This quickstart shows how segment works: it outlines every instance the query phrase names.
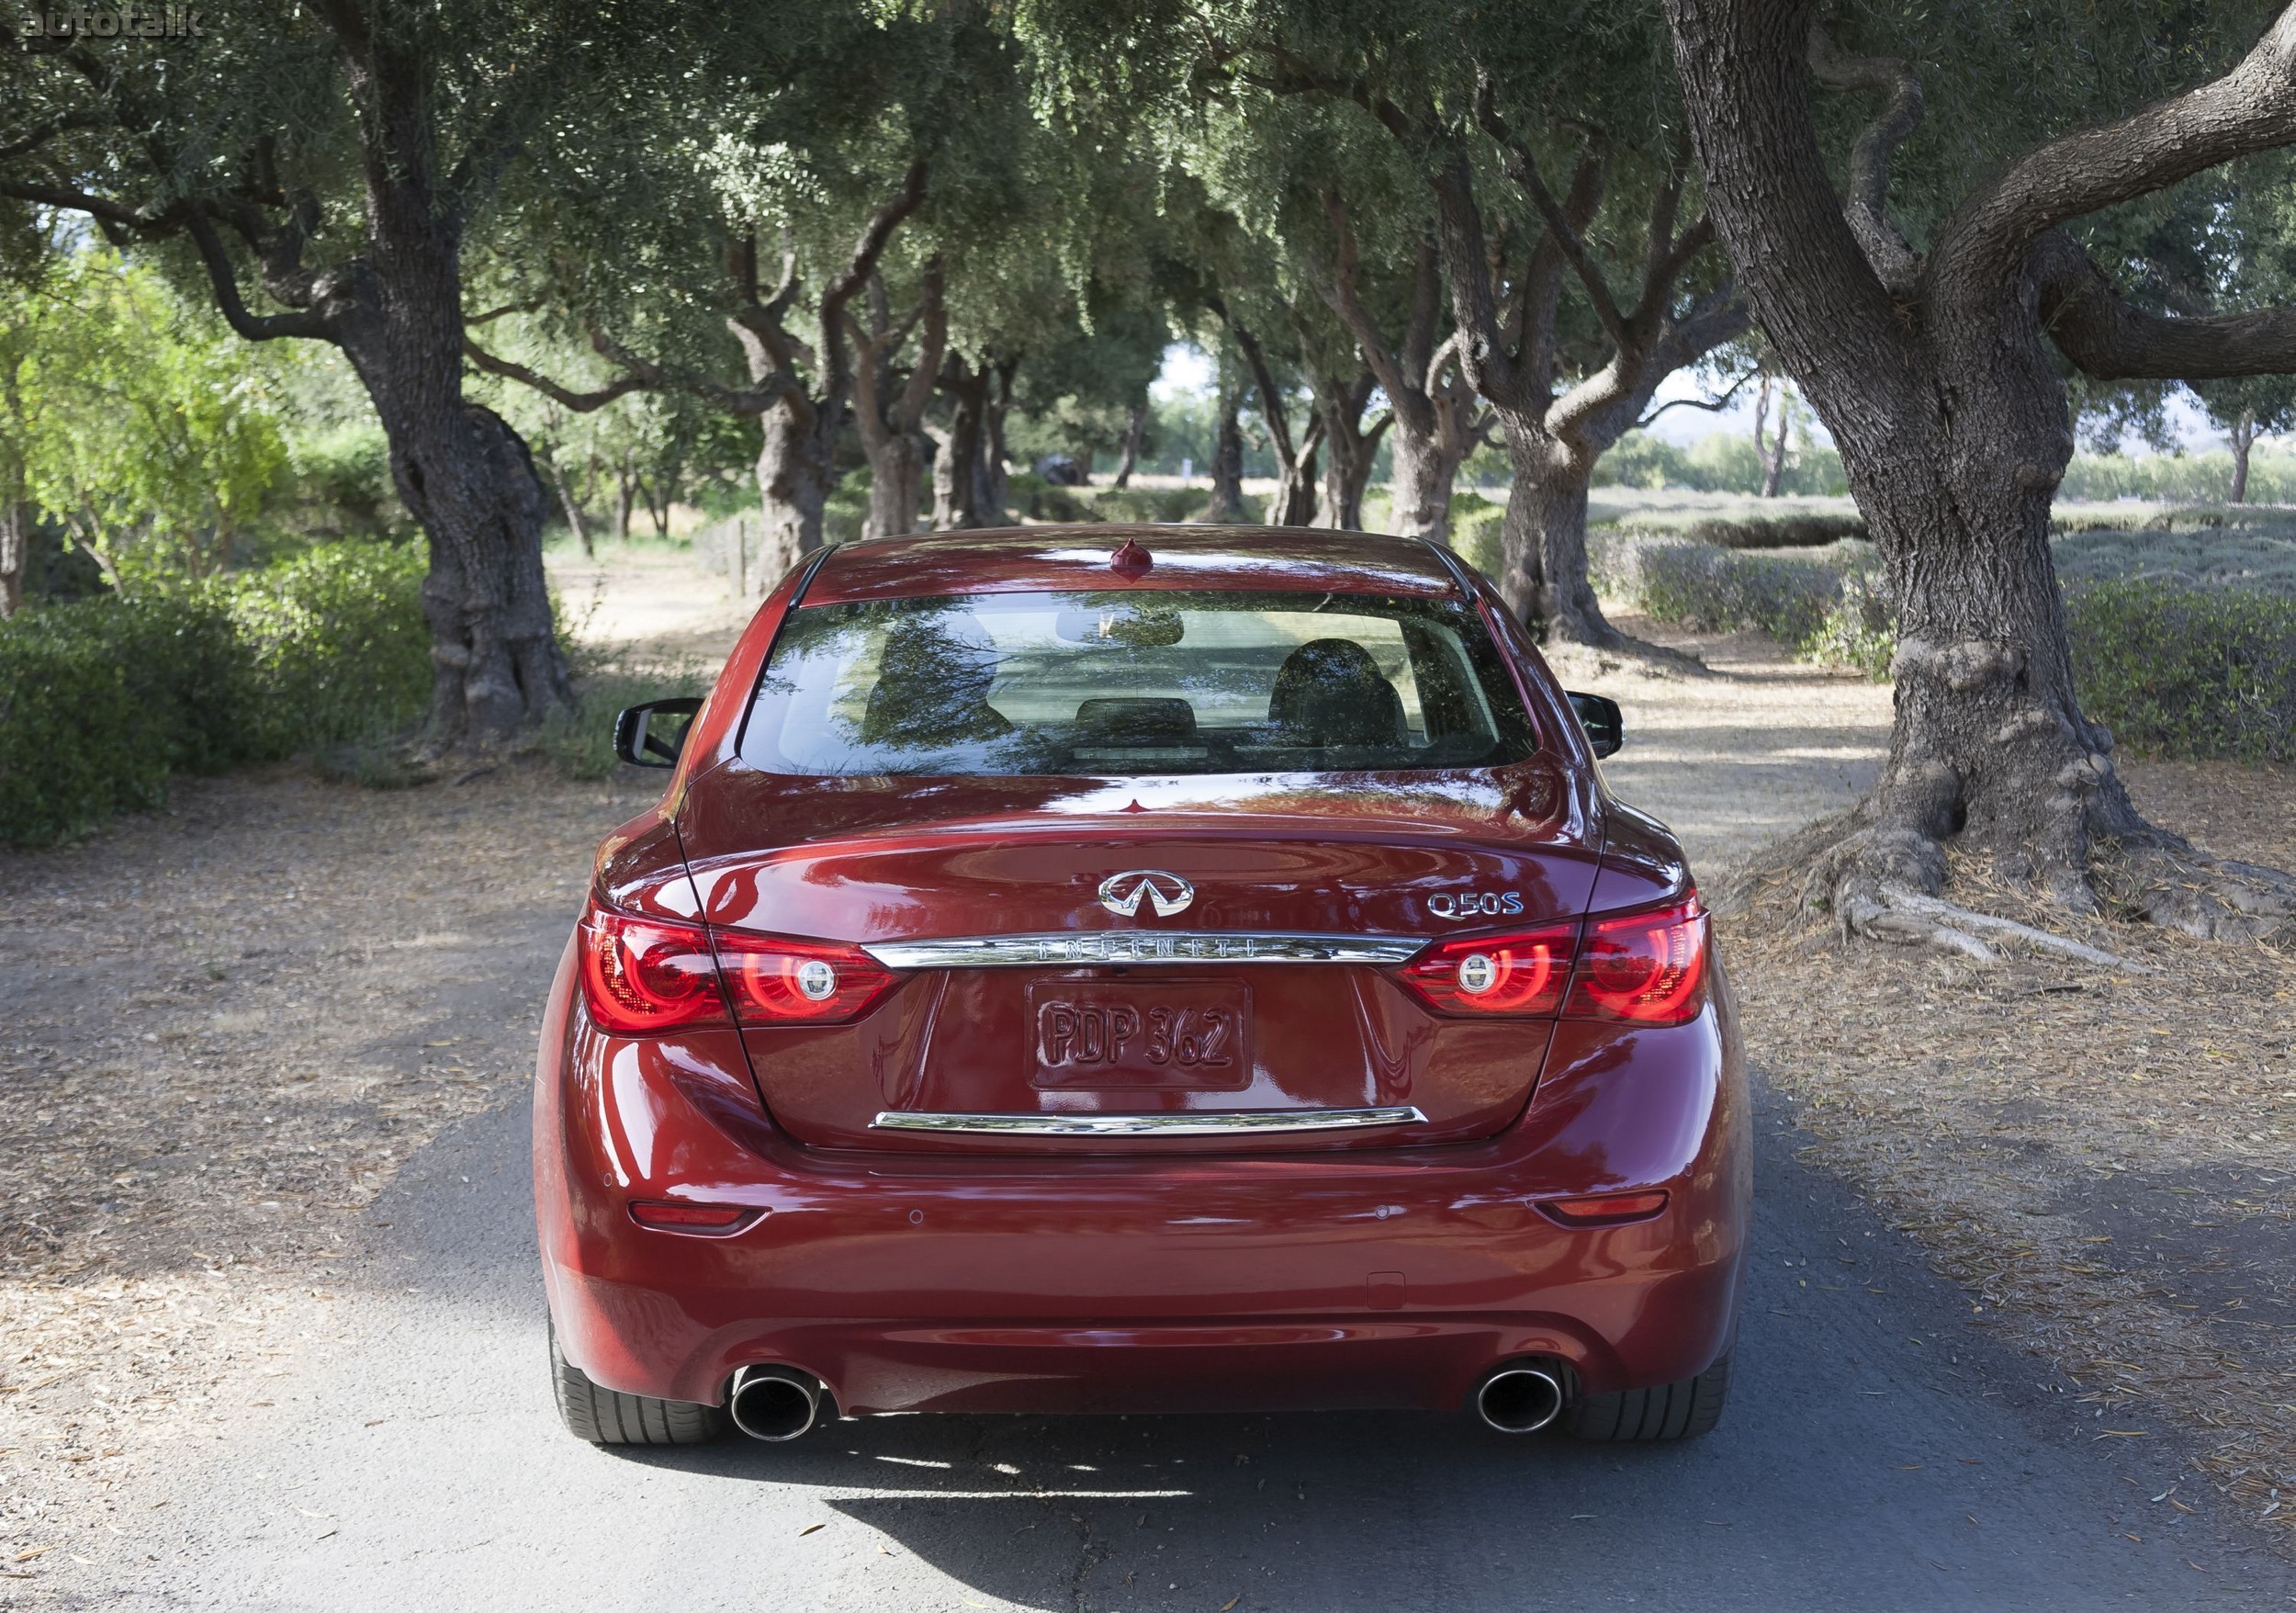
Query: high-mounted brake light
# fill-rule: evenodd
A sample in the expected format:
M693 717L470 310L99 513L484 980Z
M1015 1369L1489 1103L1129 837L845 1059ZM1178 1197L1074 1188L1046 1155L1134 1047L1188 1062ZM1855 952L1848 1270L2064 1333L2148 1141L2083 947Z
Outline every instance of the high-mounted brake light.
M715 935L718 959L731 995L736 1018L745 1026L842 1023L856 1019L875 1004L895 984L896 976L855 945L719 931Z
M1694 893L1661 908L1554 924L1529 931L1449 939L1435 943L1397 972L1400 979L1430 1007L1456 1016L1589 1019L1656 1026L1680 1024L1694 1018L1704 1006L1708 919Z
M726 1023L726 1009L706 931L700 926L634 917L592 906L585 915L580 931L581 975L585 1000L592 1021L610 1033L629 1034Z

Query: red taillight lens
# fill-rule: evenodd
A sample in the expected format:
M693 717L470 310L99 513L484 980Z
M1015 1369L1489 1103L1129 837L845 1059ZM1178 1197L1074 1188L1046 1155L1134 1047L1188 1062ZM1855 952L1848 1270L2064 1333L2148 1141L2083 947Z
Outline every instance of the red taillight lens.
M1514 934L1464 938L1438 942L1401 969L1402 981L1440 1011L1469 1015L1550 1016L1560 1007L1570 971L1578 924L1571 922Z
M703 927L634 917L592 907L582 920L582 985L591 1017L602 1030L618 1034L654 1032L674 1028L726 1023L726 1010L707 935Z
M855 945L752 935L722 931L715 931L715 945L738 1021L746 1026L838 1023L857 1019L895 985L895 976Z
M1578 952L1577 969L1565 1010L1566 1017L1620 1021L1647 1025L1673 1025L1694 1019L1703 1007L1708 920L1694 894L1680 902L1660 909L1590 919Z
M1574 921L1514 933L1457 938L1435 943L1398 972L1400 979L1433 1008L1453 1015L1592 1019L1655 1026L1680 1024L1696 1017L1704 1004L1708 919L1694 893L1661 908L1595 917L1581 924Z
M1640 1191L1541 1201L1537 1207L1552 1219L1566 1225L1581 1226L1616 1225L1653 1218L1663 1211L1669 1199L1664 1189Z
M631 1216L640 1225L658 1230L721 1235L741 1230L756 1219L762 1212L751 1207L657 1201L632 1201L628 1206Z

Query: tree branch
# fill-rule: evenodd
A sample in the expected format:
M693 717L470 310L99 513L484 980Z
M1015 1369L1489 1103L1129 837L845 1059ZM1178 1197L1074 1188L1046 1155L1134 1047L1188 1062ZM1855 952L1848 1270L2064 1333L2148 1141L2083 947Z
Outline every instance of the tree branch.
M1889 167L1896 149L1917 129L1924 111L1921 85L1907 63L1897 59L1854 57L1837 47L1818 19L1812 18L1806 56L1814 78L1828 90L1882 92L1890 96L1884 111L1860 133L1852 152L1848 196L1844 199L1844 217L1860 248L1882 285L1895 297L1908 299L1914 294L1920 261L1886 215Z
M2200 317L2157 315L2127 304L2083 249L2064 231L2053 231L2034 246L2031 261L2038 286L2044 329L2065 357L2083 372L2100 380L2145 378L2199 380L2296 371L2296 308Z
M478 369L499 378L514 380L576 412L591 412L636 391L659 389L649 377L626 372L601 389L577 392L526 367L489 353L466 333L463 341L463 354Z
M29 153L61 134L75 130L107 127L112 119L105 114L90 110L76 110L58 115L11 141L0 144L0 161L6 161Z
M1679 399L1671 400L1646 413L1635 422L1635 429L1645 429L1670 410L1684 407L1708 412L1719 412L1728 407L1734 397L1747 383L1761 372L1757 367L1734 380L1724 393L1711 400L1693 399Z
M1205 305L1226 324L1243 352L1261 398L1263 418L1280 465L1287 473L1294 469L1300 461L1291 441L1285 400L1255 334L1232 315L1223 299L1217 293L1206 293ZM1311 442L1315 428L1311 423L1310 429Z
M2296 3L2284 8L2245 59L2226 74L2118 121L2076 131L2032 152L1964 202L1941 233L1931 262L1950 265L1950 278L1981 296L1984 285L1997 287L2021 269L2031 246L2068 220L2155 191L2241 156L2296 142Z
M1424 430L1432 428L1432 412L1417 381L1410 378L1361 303L1356 283L1359 252L1344 199L1335 189L1326 191L1323 199L1337 240L1334 275L1328 283L1319 281L1315 288L1352 333L1369 369L1389 395L1393 409L1412 411L1415 429Z
M1587 252L1579 232L1546 185L1530 152L1514 139L1491 103L1488 75L1479 73L1474 108L1479 125L1501 148L1509 177L1529 196L1546 225L1548 234L1580 279L1606 333L1615 341L1626 340L1626 318L1617 306L1605 277Z
M238 288L235 271L221 240L197 202L186 205L186 224L207 269L219 309L234 332L245 339L258 341L284 338L336 340L332 322L315 310L302 310L285 314L255 316L246 308Z

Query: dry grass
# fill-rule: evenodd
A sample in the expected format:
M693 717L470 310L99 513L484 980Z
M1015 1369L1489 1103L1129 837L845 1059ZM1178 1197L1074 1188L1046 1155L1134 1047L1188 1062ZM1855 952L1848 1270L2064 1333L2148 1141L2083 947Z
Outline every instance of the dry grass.
M2150 975L2026 959L1993 970L1835 938L1795 922L1784 884L1765 887L1724 930L1746 1001L1751 1054L1797 1109L1821 1163L1858 1183L2002 1325L2077 1379L2096 1410L2099 1437L2195 1438L2205 1466L2255 1517L2296 1525L2296 1317L2286 1277L2296 1222L2296 948L2221 946L2137 925L2072 921L1955 869L1955 899L2083 940L2153 969ZM2296 782L2285 772L2223 764L2130 765L2131 782L2146 811L2223 854L2296 867Z

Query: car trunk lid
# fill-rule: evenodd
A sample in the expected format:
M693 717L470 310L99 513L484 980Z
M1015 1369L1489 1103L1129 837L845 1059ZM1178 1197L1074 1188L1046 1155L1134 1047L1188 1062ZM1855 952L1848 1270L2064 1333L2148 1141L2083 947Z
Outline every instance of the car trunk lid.
M1504 770L1414 777L1131 780L792 778L727 768L691 795L679 822L707 920L727 930L856 942L906 977L882 1007L850 1026L753 1029L744 1035L763 1097L781 1126L813 1145L933 1151L1051 1152L1332 1148L1461 1141L1496 1132L1521 1111L1545 1055L1546 1022L1453 1021L1429 1012L1387 972L1441 932L1575 918L1586 908L1600 849L1588 831L1591 803L1559 769L1539 759Z

